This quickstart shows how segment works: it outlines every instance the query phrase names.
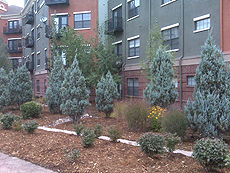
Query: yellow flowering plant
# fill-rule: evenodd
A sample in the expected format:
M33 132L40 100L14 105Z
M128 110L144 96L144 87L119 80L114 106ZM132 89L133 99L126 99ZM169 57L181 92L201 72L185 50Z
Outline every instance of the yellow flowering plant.
M161 120L163 116L163 113L167 110L165 109L164 109L159 106L154 106L150 108L149 111L148 119L149 121L149 130L158 131L161 129Z

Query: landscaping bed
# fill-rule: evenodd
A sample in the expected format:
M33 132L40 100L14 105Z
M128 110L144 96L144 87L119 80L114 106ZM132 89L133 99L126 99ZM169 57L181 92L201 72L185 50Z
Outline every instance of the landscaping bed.
M97 139L95 142L95 146L90 148L84 148L81 142L81 138L78 136L61 133L48 132L37 129L34 134L29 134L24 131L4 130L0 127L0 151L13 156L18 157L36 164L40 165L58 172L164 172L205 172L201 166L193 158L185 156L181 154L166 153L162 155L157 155L153 158L148 157L141 151L140 147L137 147L120 143L114 143L107 141ZM114 117L106 119L103 115L96 111L94 106L89 107L86 112L93 117L82 119L80 122L86 127L92 127L97 124L101 124L103 128L103 135L106 135L106 128L113 125L117 125L122 132L122 138L135 141L143 134L139 132L128 132L126 122L121 118ZM72 121L54 126L56 120L61 119L68 118L67 116L58 114L52 114L49 112L47 107L44 107L40 118L36 119L40 126L45 126L49 127L69 130L73 130ZM74 149L78 149L80 152L80 156L75 162L67 161L66 153ZM5 113L10 111L15 114L21 115L21 111L10 109L8 109L3 111ZM182 145L182 148L189 148L194 144L187 141L186 145ZM223 172L228 172L224 168Z

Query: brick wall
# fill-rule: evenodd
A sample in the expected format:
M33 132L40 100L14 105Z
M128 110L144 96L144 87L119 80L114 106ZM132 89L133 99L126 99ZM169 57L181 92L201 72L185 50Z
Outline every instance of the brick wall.
M35 96L38 97L45 97L45 81L46 79L47 86L46 91L48 87L48 83L47 74L39 74L35 76L35 86L34 84ZM37 91L37 82L39 79L40 88L40 92Z

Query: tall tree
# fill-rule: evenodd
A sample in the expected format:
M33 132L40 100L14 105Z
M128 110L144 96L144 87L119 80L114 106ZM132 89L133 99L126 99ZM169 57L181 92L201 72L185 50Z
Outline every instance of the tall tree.
M9 74L9 80L10 78L9 86L10 98L9 105L20 105L26 102L31 101L32 101L33 92L32 91L32 85L29 72L28 71L25 65L24 65L18 69L16 73L15 73L11 70Z
M60 55L59 55L55 58L54 63L54 67L51 71L50 77L48 78L49 80L49 86L46 92L46 96L47 104L51 113L56 113L60 112L60 106L62 102L61 91L61 86L64 80L64 76L65 72L63 63L62 59Z
M173 65L173 61L172 57L170 53L166 51L166 49L160 46L156 54L156 57L153 59L151 67L151 80L148 84L146 89L144 90L143 95L144 93L144 98L147 99L152 106L159 106L163 108L165 108L169 106L174 103L177 97L177 93L175 90L175 85L173 81L174 73Z
M0 68L2 68L6 71L7 75L12 68L12 63L10 59L9 61L9 55L7 51L7 45L4 40L3 35L1 35L0 40Z
M201 56L201 60L199 65L196 71L195 82L196 82L194 94L194 101L188 101L185 111L188 116L189 125L195 130L197 130L205 136L219 136L223 132L229 129L230 121L230 71L229 66L226 66L223 55L219 48L216 46L211 32L210 32L204 46L202 47Z
M79 68L77 59L75 58L70 68L66 71L65 78L63 82L61 90L62 90L62 100L61 109L63 113L69 116L73 119L73 123L78 123L79 119L83 115L85 106L91 105L90 104L88 100L89 96L89 95L88 91L86 87L85 79L81 72Z
M96 92L96 100L95 98L96 104L96 108L100 111L104 112L105 113L107 118L109 117L113 110L114 103L114 99L118 98L119 96L119 94L117 90L117 85L113 79L112 75L111 74L109 70L104 79L104 76L102 76L100 81L98 82Z
M3 68L0 68L0 110L4 108L4 106L6 106L9 101L9 96L8 83L9 81L8 76Z

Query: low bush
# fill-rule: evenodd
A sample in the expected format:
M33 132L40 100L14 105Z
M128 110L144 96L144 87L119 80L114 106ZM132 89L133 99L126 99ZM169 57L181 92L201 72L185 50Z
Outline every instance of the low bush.
M5 114L1 117L2 127L4 129L10 129L12 125L15 120L15 116L10 113L6 114Z
M181 138L176 135L177 134L166 133L166 135L164 136L166 144L166 146L169 152L171 152L175 151L176 147L177 144L181 143Z
M38 127L39 123L35 121L29 121L24 123L23 122L22 128L23 126L24 130L28 132L29 133L33 133Z
M222 169L222 168L226 167L228 160L228 146L223 140L217 139L211 139L209 138L205 139L203 138L199 140L195 143L193 154L194 158L198 160L201 165L208 171L212 171L218 169L218 168Z
M76 124L78 125L74 125L73 128L74 128L77 135L80 136L82 132L82 131L85 127L85 126L81 124Z
M69 161L73 162L77 160L80 156L80 151L76 149L71 150L73 151L67 152L66 150L66 156Z
M139 140L137 142L140 146L142 151L147 155L150 157L154 157L155 154L160 154L164 152L165 151L164 146L165 148L165 143L164 136L158 134L154 134L149 132L144 134L143 134Z
M182 111L178 110L174 109L176 110L168 110L168 112L164 114L164 116L162 118L162 127L165 132L169 132L174 134L175 133L184 140L184 136L185 138L187 128L186 117L185 113Z
M134 101L130 101L129 105L124 113L125 117L126 118L129 130L134 131L146 131L146 129L148 122L148 116L149 114L148 109L148 105L142 100L132 100Z
M107 128L107 132L109 137L111 138L112 142L116 142L118 141L116 140L121 138L121 133L118 127L116 126L109 126L111 127Z
M149 118L149 124L148 129L151 130L156 131L156 132L160 131L161 127L161 122L163 115L163 114L166 110L162 108L159 106L153 106L149 111L148 120Z
M88 128L85 130L84 130L82 138L83 147L87 148L93 146L94 146L95 136L94 131Z
M23 104L20 107L20 111L21 109L23 119L38 118L43 108L40 104L33 101L29 102L27 102Z
M19 121L14 121L12 125L12 128L16 131L21 131L22 129L22 124L21 120Z
M99 124L97 124L94 128L94 133L96 138L97 138L102 135L102 126Z

